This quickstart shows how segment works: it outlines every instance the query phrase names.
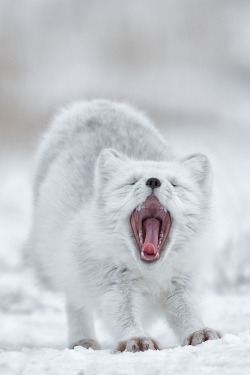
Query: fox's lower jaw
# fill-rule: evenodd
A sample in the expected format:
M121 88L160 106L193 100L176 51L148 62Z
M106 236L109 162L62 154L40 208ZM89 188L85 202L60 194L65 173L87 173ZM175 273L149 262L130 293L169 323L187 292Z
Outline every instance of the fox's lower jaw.
M162 250L167 241L172 224L172 219L169 212L159 201L154 195L150 195L142 205L137 207L133 212L130 218L130 222L133 234L139 250L141 260L148 262L157 261L160 257Z

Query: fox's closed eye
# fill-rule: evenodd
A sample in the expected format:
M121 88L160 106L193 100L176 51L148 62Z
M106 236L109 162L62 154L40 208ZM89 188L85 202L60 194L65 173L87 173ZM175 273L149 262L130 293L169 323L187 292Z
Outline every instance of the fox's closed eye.
M178 184L174 181L172 181L170 182L173 187L178 187Z

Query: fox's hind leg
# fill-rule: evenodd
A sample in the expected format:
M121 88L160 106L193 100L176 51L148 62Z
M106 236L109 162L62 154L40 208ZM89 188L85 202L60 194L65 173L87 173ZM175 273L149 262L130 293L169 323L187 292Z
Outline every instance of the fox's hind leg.
M95 350L101 349L100 345L96 339L95 334L93 322L91 314L84 309L77 310L68 305L67 309L68 325L69 329L68 336L69 348L73 348L76 346L81 346L87 348L91 348Z

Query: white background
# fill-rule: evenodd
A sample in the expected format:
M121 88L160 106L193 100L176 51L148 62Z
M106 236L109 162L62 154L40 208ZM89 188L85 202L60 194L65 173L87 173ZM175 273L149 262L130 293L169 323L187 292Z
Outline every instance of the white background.
M250 303L249 299L250 265L250 225L249 221L250 201L249 145L250 141L250 3L245 0L216 1L194 0L146 0L128 1L108 0L104 1L26 0L12 1L0 0L0 248L0 370L1 374L158 374L177 374L248 373L250 368ZM209 342L197 347L165 349L179 344L172 333L159 322L153 333L166 348L160 352L113 355L109 339L100 327L100 338L105 350L100 352L82 349L66 350L66 320L62 298L44 290L36 284L25 246L31 215L31 183L33 154L40 135L57 107L75 99L101 97L129 102L148 113L180 156L198 151L206 153L210 158L214 172L214 193L211 238L212 246L200 250L211 254L210 262L206 261L199 297L202 313L207 324L225 332L224 338L217 342Z

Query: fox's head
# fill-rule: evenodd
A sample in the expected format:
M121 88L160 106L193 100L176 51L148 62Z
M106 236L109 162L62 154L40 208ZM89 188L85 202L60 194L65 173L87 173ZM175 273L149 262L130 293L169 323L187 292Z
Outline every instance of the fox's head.
M184 245L198 233L206 216L209 205L209 201L211 180L210 165L207 157L201 154L192 155L182 160L164 161L142 161L131 159L113 149L104 149L100 154L96 164L95 179L95 193L98 209L99 229L104 232L109 242L114 241L115 247L121 247L114 249L117 253L126 251L126 256L135 258L142 266L146 264L151 267L164 261L172 251Z

